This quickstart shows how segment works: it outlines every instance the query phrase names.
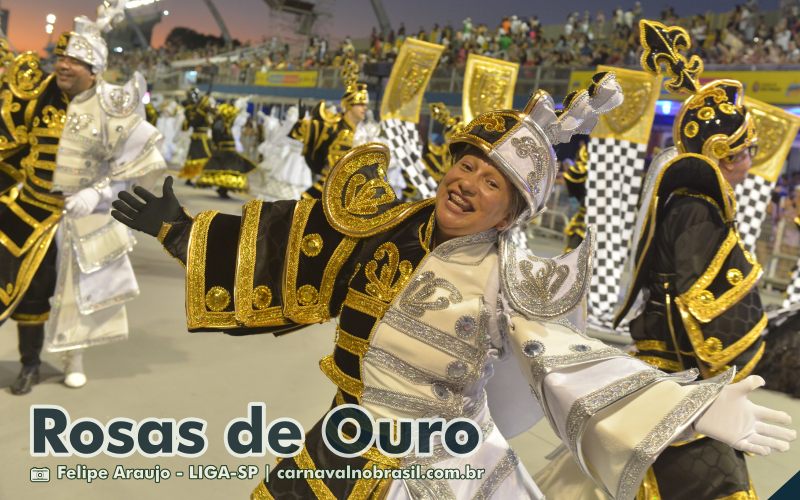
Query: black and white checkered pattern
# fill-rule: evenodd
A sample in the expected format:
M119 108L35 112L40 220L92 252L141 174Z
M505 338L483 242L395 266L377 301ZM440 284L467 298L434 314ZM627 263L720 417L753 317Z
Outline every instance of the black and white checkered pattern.
M381 122L382 135L386 138L393 163L399 163L407 183L415 187L421 199L433 197L436 191L437 183L426 170L421 160L423 148L419 133L414 123L396 119L389 119Z
M771 193L775 183L757 175L747 174L746 180L735 187L736 198L738 206L737 215L737 225L743 242L746 248L755 253L756 245L771 197Z
M596 232L597 247L594 259L594 269L589 292L589 323L605 329L611 329L614 312L619 300L621 278L630 249L630 243L636 218L636 211L643 180L646 145L609 138L591 138L588 145L589 161L586 204L587 208L586 219L587 225L593 226Z
M791 281L786 292L786 297L782 305L783 308L787 308L795 304L800 303L800 261L799 259L792 274Z

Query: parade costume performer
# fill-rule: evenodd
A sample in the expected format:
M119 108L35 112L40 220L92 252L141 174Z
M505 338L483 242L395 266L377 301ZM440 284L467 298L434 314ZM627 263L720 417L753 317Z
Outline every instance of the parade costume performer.
M314 175L314 184L301 195L305 199L319 199L331 168L352 147L357 126L364 120L369 99L366 83L357 82L359 67L355 61L347 60L342 70L342 76L345 86L345 92L341 101L342 113L331 113L326 107L325 101L320 101L313 109L310 117L300 119L289 133L289 137L303 143L303 155L309 168Z
M579 206L577 211L571 218L564 230L567 240L566 251L577 248L585 237L586 229L585 217L586 213L586 187L588 156L588 150L586 144L582 143L579 148L577 156L574 162L570 162L563 172L563 176L569 196L576 199Z
M179 150L180 134L184 120L184 112L182 107L178 102L173 99L166 99L160 107L161 111L157 120L156 127L162 134L164 138L162 149L162 154L168 163L174 163L180 154ZM185 158L180 160L181 165Z
M284 199L299 199L302 193L311 186L313 182L310 170L303 156L303 143L287 135L297 122L299 111L297 106L292 106L286 111L286 116L282 121L273 116L262 115L264 140L258 149L262 159L258 166L258 172L250 175L251 193L264 201L271 201Z
M670 92L689 94L674 121L673 134L676 147L665 150L654 159L645 182L629 266L632 275L614 324L618 325L630 311L635 314L629 328L636 345L638 358L670 373L697 368L703 378L711 378L736 366L736 381L750 375L766 348L762 338L767 322L756 285L763 269L742 243L736 224L736 201L732 186L742 182L750 166L755 142L754 124L743 104L743 86L736 80L715 80L701 87L697 81L704 65L696 54L687 60L680 52L691 45L685 29L641 20L642 66L657 75L663 62L671 79L665 85ZM751 499L754 495L743 453L711 437L694 436L668 448L649 470L640 491L646 498L709 499L740 495Z
M183 124L184 130L192 129L188 155L178 177L185 179L187 184L191 184L193 179L199 176L212 154L212 148L209 142L209 128L214 119L214 109L209 95L201 95L199 89L195 88L187 92L187 97L183 104L185 120Z
M231 128L241 111L232 104L224 103L217 106L215 119L212 130L212 134L215 146L214 151L204 167L196 182L198 187L216 187L220 198L230 198L227 191L248 191L248 174L256 168L255 164L238 152Z
M445 103L433 103L429 105L432 119L441 125L444 142L441 144L434 143L430 138L424 148L422 160L425 165L427 171L436 182L440 182L452 162L448 146L450 138L455 134L461 132L466 124L463 120L461 116L452 116Z
M77 388L85 383L80 352L82 347L126 336L128 330L122 303L139 292L126 255L133 243L129 231L109 217L114 185L166 166L157 150L159 133L145 121L140 96L146 85L138 74L125 87L112 86L101 79L108 51L101 34L123 15L124 1L101 5L96 23L83 16L75 19L74 31L62 34L56 47L56 74L48 76L39 70L39 59L32 53L21 54L11 66L2 90L4 101L12 111L3 121L2 133L8 140L3 152L3 170L18 169L21 188L13 187L4 193L0 225L3 274L12 278L3 285L1 321L11 317L19 322L23 370L11 390L16 394L27 393L38 380L39 356L46 330L49 351L68 351L65 384ZM31 124L27 134L20 134L25 124Z
M558 118L548 94L538 91L523 111L493 111L476 117L450 144L456 163L443 178L435 199L400 204L385 178L390 153L383 145L365 145L346 153L331 172L321 199L267 203L255 200L245 205L242 217L203 211L193 219L184 213L167 179L160 198L140 188L119 195L113 216L132 227L158 237L171 254L186 264L188 329L221 331L236 335L268 332L280 334L339 315L335 351L320 361L321 369L337 387L332 404L356 403L380 418L466 417L483 428L483 442L469 458L451 456L437 443L431 457L388 458L375 447L355 458L342 458L324 446L319 423L306 434L305 446L297 456L280 460L267 482L260 483L250 498L473 498L541 498L541 494L505 439L525 430L535 420L538 400L554 429L575 453L584 470L616 498L633 498L647 468L660 451L691 428L747 450L763 453L786 448L795 431L758 423L772 439L720 419L736 411L747 418L786 422L789 415L753 405L743 395L760 382L756 377L729 387L734 371L694 384L694 373L667 374L581 333L585 293L591 269L592 236L572 253L545 260L513 246L506 230L542 212L555 180L556 162L552 144L569 140L575 122L590 130L599 112L612 107L622 99L612 73L602 75ZM292 469L395 468L419 463L422 467L463 467L465 463L488 470L484 480L360 479L280 480L278 471ZM346 421L341 432L354 437L355 429Z

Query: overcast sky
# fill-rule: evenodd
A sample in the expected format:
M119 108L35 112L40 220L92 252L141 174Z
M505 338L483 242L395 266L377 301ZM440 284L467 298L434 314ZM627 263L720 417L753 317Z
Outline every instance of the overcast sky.
M569 12L589 9L594 16L598 10L603 10L608 18L612 10L618 6L625 8L634 5L632 0L565 0L560 2L535 0L382 0L394 28L404 21L408 31L416 31L422 26L429 28L433 23L458 25L467 15L475 22L496 26L503 16L515 14L522 16L536 15L546 24L563 22ZM9 31L8 36L17 50L41 50L49 39L44 31L46 14L52 13L57 16L55 34L71 29L73 17L83 14L93 18L99 0L0 0L0 7L10 10ZM241 40L259 40L264 36L271 36L275 25L265 0L214 0L232 36ZM349 35L357 39L368 35L377 22L369 0L316 0L323 10L329 11L331 15L322 21L319 27L323 34L338 38ZM159 6L171 13L155 29L153 43L158 47L173 27L186 26L205 33L219 34L219 29L203 0L160 0ZM642 2L647 16L656 17L666 6L673 5L680 16L711 11L722 12L730 10L737 2L729 0L647 0ZM761 0L760 5L763 10L775 10L779 0Z

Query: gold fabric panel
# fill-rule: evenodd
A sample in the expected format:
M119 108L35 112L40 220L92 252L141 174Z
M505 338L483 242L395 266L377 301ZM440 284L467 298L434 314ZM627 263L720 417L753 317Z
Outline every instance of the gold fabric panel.
M514 90L519 70L519 64L470 53L467 60L462 97L462 103L463 121L468 122L478 115L485 112L498 109L511 109L513 105Z
M745 277L740 280L732 280L733 273L728 280L731 287L718 297L714 296L708 289L717 277L729 256L739 242L739 238L735 230L731 229L706 270L690 288L689 290L675 299L677 304L681 310L687 310L700 322L707 323L720 315L741 300L752 288L756 283L761 274L762 268L746 250L744 255L753 266Z
M187 259L186 296L187 320L188 329L204 327L223 328L237 326L234 313L222 311L218 312L209 311L206 306L206 298L205 279L207 262L206 258L209 228L218 211L208 211L198 214L194 221L190 235Z
M359 380L352 377L344 373L336 364L332 354L322 358L319 363L321 371L340 389L355 397L360 398L363 392L363 383Z
M397 204L387 209L397 200L393 190L384 177L389 165L389 151L384 145L371 143L353 149L347 152L332 170L325 184L322 199L325 216L335 230L349 237L364 238L389 230L424 207L434 203L434 199L423 200L418 202ZM373 169L377 170L377 177L368 178L367 174L371 174Z
M660 94L660 81L659 77L651 75L646 72L606 66L597 67L597 72L610 71L614 72L625 96L624 101L620 106L601 116L591 135L597 138L610 138L644 144L648 143L655 114L656 102Z
M317 200L300 200L295 209L287 249L283 296L284 300L284 313L286 317L300 324L305 324L321 322L330 319L329 304L333 291L335 280L342 267L356 246L357 239L349 237L344 237L339 244L326 264L322 276L318 291L309 285L297 287L297 280L306 226L313 207Z
M418 124L424 93L433 72L444 49L444 46L411 38L407 38L403 43L398 56L393 66L389 80L382 100L380 114L381 120L398 119Z
M724 366L750 347L761 335L767 325L768 320L765 313L750 331L725 348L719 339L712 337L705 337L700 324L690 312L676 299L683 323L698 358L711 366L713 370L721 371Z
M745 96L744 101L746 107L754 121L758 146L758 152L752 162L752 166L749 173L760 176L773 183L777 181L787 156L800 128L800 118L779 108Z
M272 298L271 291L267 288L266 293L262 287L254 287L254 276L256 264L258 231L262 206L262 202L258 200L251 200L244 205L237 257L237 264L234 293L235 313L236 320L245 326L250 327L278 326L288 324L284 316L280 306L268 307ZM267 291L270 300L267 300Z
M57 225L52 223L43 233L37 242L25 256L22 261L14 283L6 283L4 287L0 287L0 301L6 309L0 313L0 322L6 319L27 290L34 275L45 255L57 230Z

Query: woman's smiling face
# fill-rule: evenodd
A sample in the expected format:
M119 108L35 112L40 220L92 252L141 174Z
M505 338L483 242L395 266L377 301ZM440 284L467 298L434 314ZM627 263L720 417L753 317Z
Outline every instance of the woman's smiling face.
M478 156L465 153L446 173L439 184L436 197L435 211L437 234L437 242L441 243L452 238L474 234L493 228L503 229L511 223L511 203L514 187L510 182L493 164Z

